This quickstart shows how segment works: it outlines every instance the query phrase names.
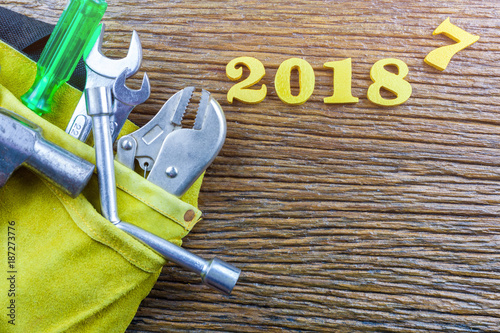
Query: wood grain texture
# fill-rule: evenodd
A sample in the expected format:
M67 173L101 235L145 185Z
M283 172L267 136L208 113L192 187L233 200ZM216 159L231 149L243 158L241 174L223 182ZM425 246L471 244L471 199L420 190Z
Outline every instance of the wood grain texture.
M498 1L392 1L192 1L110 0L104 20L106 24L105 51L108 56L124 56L132 29L139 31L144 51L143 71L147 71L152 83L152 94L148 102L136 108L130 119L141 125L149 120L172 93L191 84L211 91L226 113L228 128L226 144L205 177L200 198L204 218L185 239L184 246L202 257L218 256L244 269L241 280L230 297L221 296L200 285L197 277L172 265L166 266L150 295L143 301L128 332L308 332L498 332L500 328L500 89L500 25ZM413 95L402 106L385 108L374 105L366 99L370 67L382 58L401 58L409 67ZM239 56L254 56L263 62L267 72L261 83L268 85L268 97L258 105L228 104L225 95L233 83L225 77L225 64ZM314 66L317 87L309 101L297 107L281 103L274 90L274 76L281 61L298 56ZM479 41L456 55L443 73L425 64L423 59L432 49L453 43L443 35L431 36L434 29L447 18L466 31L481 36ZM332 74L322 63L351 57L353 64L353 95L360 98L359 104L325 105L322 98L332 95ZM65 5L65 0L41 1L17 0L3 6L55 24ZM130 86L139 87L141 72L132 77Z

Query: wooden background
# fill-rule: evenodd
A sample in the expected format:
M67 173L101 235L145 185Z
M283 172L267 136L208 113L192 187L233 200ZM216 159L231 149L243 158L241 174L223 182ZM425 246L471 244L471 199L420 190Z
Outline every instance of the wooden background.
M144 53L142 71L146 71L152 80L152 97L133 112L131 119L143 126L175 91L191 84L211 91L226 113L228 128L226 145L207 173L199 200L205 217L185 239L185 247L204 257L218 256L244 270L242 276L231 297L222 296L201 285L197 277L172 265L166 266L151 294L143 301L127 332L276 332L283 331L364 332L500 332L500 108L500 17L498 0L470 1L193 1L110 0L104 20L107 26L104 48L109 57L125 56L132 29L139 31ZM378 107L366 99L371 65L383 58L401 58L409 67L413 95L399 107ZM233 83L225 76L225 64L239 56L254 56L266 66L267 98L258 105L229 104L225 96ZM316 87L311 99L301 106L289 106L280 101L274 89L274 76L280 63L293 56L307 60L316 72ZM453 42L444 36L432 36L432 32L445 18L481 39L456 55L443 73L425 64L423 59L431 50ZM359 104L325 105L322 98L332 95L332 71L323 68L323 63L351 57L353 64L353 95L360 98ZM12 10L55 24L67 0L16 0L1 4ZM138 87L143 72L134 75L129 86Z

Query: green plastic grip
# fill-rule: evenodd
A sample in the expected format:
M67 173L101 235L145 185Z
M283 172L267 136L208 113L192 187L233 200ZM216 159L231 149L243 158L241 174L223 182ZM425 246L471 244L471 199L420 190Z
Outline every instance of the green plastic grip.
M89 42L95 42L95 36L94 32L102 18L107 7L106 0L70 0L62 14L43 51L37 65L37 72L35 80L31 87L21 98L22 102L29 108L39 115L45 114L51 112L51 105L54 94L60 88L62 84L68 81L83 53L86 46Z

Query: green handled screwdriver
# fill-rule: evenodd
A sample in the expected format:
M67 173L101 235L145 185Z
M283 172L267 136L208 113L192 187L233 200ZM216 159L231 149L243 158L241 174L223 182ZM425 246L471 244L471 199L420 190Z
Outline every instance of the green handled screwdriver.
M21 98L22 102L29 108L39 115L45 114L51 111L52 98L59 87L69 79L82 55L88 42L95 38L94 32L103 16L107 6L106 0L70 0L67 6L63 12L46 45L37 64L37 72L35 80L31 87Z

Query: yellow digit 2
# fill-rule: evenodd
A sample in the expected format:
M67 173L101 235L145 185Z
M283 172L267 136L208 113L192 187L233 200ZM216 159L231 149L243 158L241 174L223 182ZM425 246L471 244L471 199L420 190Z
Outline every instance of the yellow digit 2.
M285 103L293 105L300 105L307 101L314 91L315 81L315 77L313 69L307 61L297 58L292 58L282 62L277 71L275 78L275 87L278 97ZM300 90L297 96L292 95L290 83L291 77L291 73L295 68L299 73L299 80Z
M458 43L441 47L432 51L426 56L424 60L428 65L432 66L441 71L445 70L452 57L458 52L476 42L480 37L469 33L454 25L450 21L448 17L446 20L439 25L433 33L433 35L442 34Z
M339 61L328 62L324 64L324 68L329 68L333 69L334 73L333 82L334 91L333 95L324 99L324 104L356 103L360 100L356 97L352 97L351 88L352 70L351 57L343 60Z
M398 59L383 59L376 62L372 67L370 71L370 77L374 83L368 88L367 96L370 101L378 105L385 106L394 106L399 105L408 100L412 92L411 84L404 80L409 71L407 65L402 61ZM382 87L397 96L395 98L389 99L382 97L380 91ZM397 75L386 70L383 66L395 66L398 70Z
M239 80L243 74L243 66L247 67L250 71L249 76L244 80L231 87L227 94L227 99L229 103L233 103L233 100L236 99L242 102L250 104L256 104L261 102L266 96L267 92L267 88L265 84L262 85L260 89L248 89L259 82L265 74L265 69L263 64L258 60L252 57L241 57L231 60L226 67L226 74L232 81Z

